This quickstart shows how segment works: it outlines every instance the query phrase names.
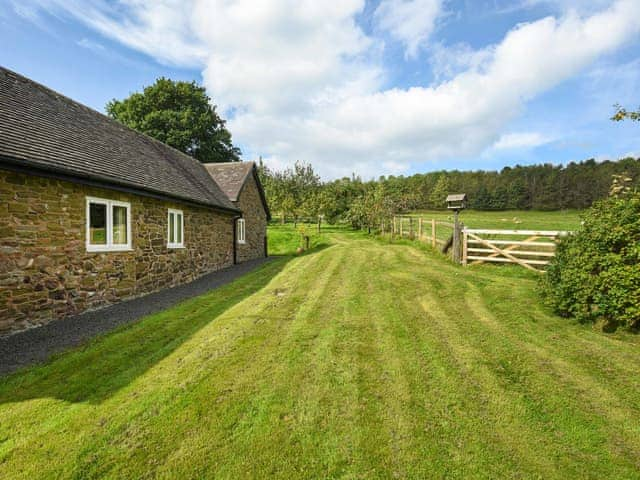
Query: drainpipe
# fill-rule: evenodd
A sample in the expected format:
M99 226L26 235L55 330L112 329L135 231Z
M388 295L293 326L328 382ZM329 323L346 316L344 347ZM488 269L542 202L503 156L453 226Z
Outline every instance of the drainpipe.
M232 222L233 228L233 263L235 266L238 262L237 261L237 220L241 218L241 216L237 216L233 217L233 224Z

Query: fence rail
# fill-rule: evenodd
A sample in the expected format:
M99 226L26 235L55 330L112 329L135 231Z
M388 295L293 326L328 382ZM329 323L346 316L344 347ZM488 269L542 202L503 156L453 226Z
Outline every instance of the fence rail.
M458 235L453 234L457 226L453 223L425 218L406 216L395 216L389 222L381 224L381 231L403 238L408 238L429 243L435 249L439 249L445 253L451 250L455 259L464 265L488 263L507 263L516 264L533 271L542 272L554 256L558 238L570 233L565 231L480 229L467 228L461 223L458 227ZM457 247L452 243L455 237L460 238Z
M449 237L455 227L453 223L445 222L433 219L408 216L394 216L389 223L390 228L386 229L387 224L382 221L381 230L385 234L388 230L392 235L426 242L431 244L433 248L442 247L446 246Z
M486 262L513 263L536 272L544 272L544 268L555 255L556 244L558 237L569 234L564 231L522 230L473 229L464 228L462 232L463 252L462 261L463 265L471 264L478 264ZM514 236L524 237L524 239L515 239L493 238Z

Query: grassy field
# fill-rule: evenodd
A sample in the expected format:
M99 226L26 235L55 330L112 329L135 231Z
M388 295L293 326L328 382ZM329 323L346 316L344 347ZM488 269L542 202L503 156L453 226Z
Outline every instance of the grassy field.
M516 210L510 211L484 211L466 210L460 213L460 219L468 228L516 229L537 230L574 230L579 227L581 211L576 210L554 211L549 212ZM444 210L436 211L421 211L411 214L413 216L449 222L453 222L453 213Z
M421 246L406 242L390 243L347 232L330 232L306 255L278 258L233 284L187 302L58 357L46 365L34 367L0 380L0 478L379 478L638 478L640 469L640 338L624 333L606 335L549 314L538 302L535 276L523 270L456 266ZM278 240L283 252L295 247L295 235L290 242Z
M319 233L316 224L299 224L294 228L291 223L283 224L273 222L268 229L268 251L270 255L287 255L294 254L297 248L304 246L303 235L309 237L309 244L312 249L328 243L328 234L336 231L339 227L326 226L322 226Z

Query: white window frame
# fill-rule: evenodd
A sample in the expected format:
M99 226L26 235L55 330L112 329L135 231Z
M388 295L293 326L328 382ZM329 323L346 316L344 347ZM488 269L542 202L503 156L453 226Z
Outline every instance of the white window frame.
M245 244L246 242L246 228L245 219L240 217L237 221L237 243L240 244Z
M167 218L167 248L184 248L184 213L182 210L174 209L168 209ZM180 222L181 242L170 242L171 214L173 214L175 223L174 226L174 232L177 232L177 219L180 218Z
M107 252L128 251L132 250L131 221L131 203L95 197L86 196L86 250L89 252ZM98 204L106 206L106 244L102 245L90 244L90 204ZM113 206L125 207L127 210L127 244L114 244L112 236L113 228Z

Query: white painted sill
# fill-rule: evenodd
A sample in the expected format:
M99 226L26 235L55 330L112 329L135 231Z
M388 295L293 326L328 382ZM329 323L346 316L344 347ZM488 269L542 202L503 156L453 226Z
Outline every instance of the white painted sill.
M114 252L112 253L123 252L131 252L135 250L131 246L117 247L109 247L91 246L87 246L86 251L92 253L107 253Z

